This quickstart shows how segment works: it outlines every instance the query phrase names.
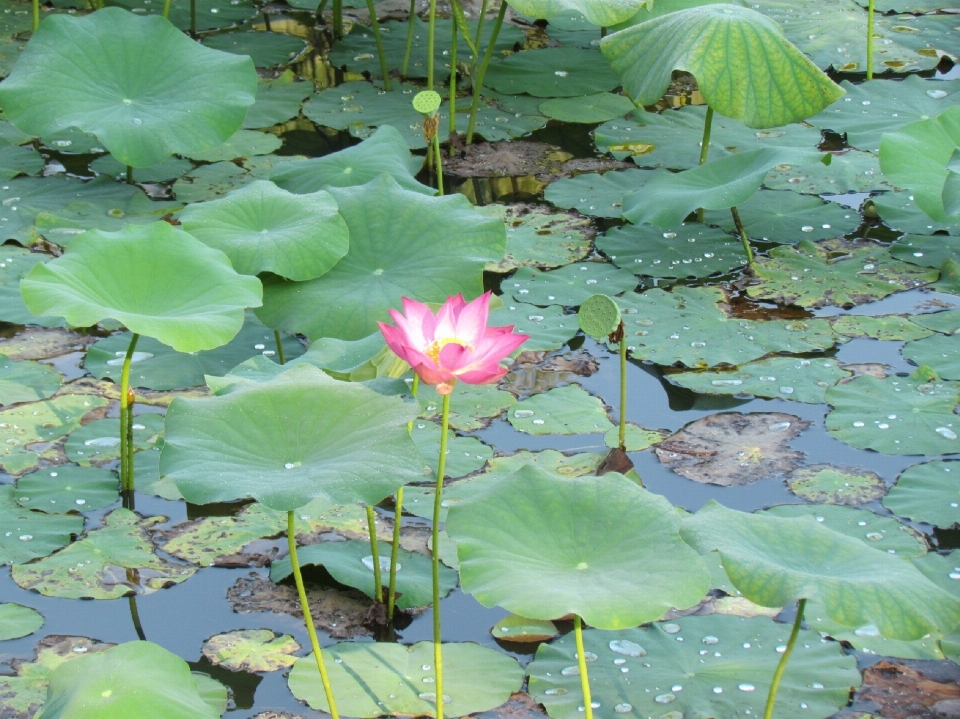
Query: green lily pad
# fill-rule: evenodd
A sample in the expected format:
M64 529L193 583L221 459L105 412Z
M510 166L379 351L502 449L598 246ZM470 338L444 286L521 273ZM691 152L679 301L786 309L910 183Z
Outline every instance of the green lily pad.
M881 477L872 471L856 467L840 467L832 465L823 464L806 466L793 471L786 479L787 485L794 494L811 502L822 504L860 505L880 499L886 492L886 486Z
M32 608L13 603L0 603L0 641L15 639L30 635L40 629L44 622L43 616Z
M788 190L812 195L837 194L891 190L896 188L881 174L878 156L871 153L851 149L841 152L831 152L831 164L815 163L796 167L789 165L775 167L768 175L764 182L765 187L772 190Z
M693 223L682 225L673 230L665 231L651 225L635 225L629 224L608 231L596 240L596 247L603 252L618 266L641 276L664 277L706 277L717 273L726 274L746 263L742 244L722 231Z
M960 523L960 485L953 477L955 468L960 472L960 466L955 462L937 460L910 467L899 476L896 484L889 492L883 501L884 506L897 515L916 522L923 522L939 527L947 528Z
M546 272L527 267L520 268L503 286L504 291L509 293L518 301L544 306L551 305L578 306L592 295L601 292L612 296L637 288L637 279L632 272L599 262L580 262Z
M546 200L558 207L570 209L574 208L582 214L594 217L620 218L622 214L624 195L638 189L654 173L644 170L629 169L620 171L611 171L603 174L585 173L569 179L561 179L548 185L544 194Z
M525 266L544 268L557 267L581 260L589 254L591 239L595 232L592 221L575 213L561 212L541 205L509 205L494 204L476 208L482 215L500 217L506 225L507 237L506 253L501 261L488 264L486 270L501 273Z
M858 338L870 338L888 341L908 341L930 336L932 331L921 326L909 318L896 315L875 316L861 315L843 315L833 319L832 324L834 331L843 336Z
M267 181L255 181L218 200L188 206L179 216L183 229L209 246L224 251L238 272L251 275L266 271L297 281L309 280L326 273L346 254L349 244L348 230L331 195L322 191L309 194L292 194Z
M5 355L0 354L0 405L11 405L19 403L46 399L58 391L62 382L62 377L56 369L49 365L31 361L14 362Z
M872 549L861 541L823 527L812 517L789 518L739 512L727 509L712 500L696 514L685 519L681 530L684 538L702 553L719 549L726 573L746 598L763 606L786 606L802 598L820 598L828 617L841 624L853 627L874 624L883 635L906 640L918 639L927 633L950 630L960 619L960 601L928 580L911 564L900 557ZM820 509L847 509L840 507L821 507Z
M447 459L445 467L445 477L455 478L464 476L482 468L493 455L493 449L474 437L459 437L448 431ZM430 476L422 478L435 480L439 458L440 426L434 422L418 421L414 423L411 435L430 466Z
M156 644L146 641L134 641L63 664L51 673L47 701L37 715L37 719L122 719L137 714L149 716L159 719L218 719L221 713L200 694L200 684L184 660Z
M278 164L270 173L270 179L284 190L298 194L313 193L329 187L352 187L362 185L384 174L388 174L404 189L431 196L436 194L436 190L416 181L415 176L422 166L423 158L412 155L401 133L394 127L385 124L359 144L322 157Z
M129 226L117 234L91 230L74 240L63 256L43 265L36 265L20 285L28 309L36 314L63 314L72 325L86 327L109 318L118 320L134 332L156 338L180 351L188 352L213 348L226 343L236 335L243 323L243 308L260 304L260 284L257 278L237 275L222 252L207 247L184 232L162 221L146 226ZM132 286L139 288L135 294L127 290Z
M642 451L662 441L666 433L661 431L645 429L633 423L627 423L625 435L625 448L626 452ZM604 442L608 447L615 448L619 446L619 427L615 427L607 431L604 437Z
M188 160L176 158L170 158L150 167L136 168L133 173L135 183L143 183L164 182L177 179L193 169L194 165ZM105 174L115 179L126 178L126 166L110 155L105 155L90 163L90 169L100 174ZM102 229L113 229L111 228L98 228Z
M173 191L178 200L184 203L201 202L214 199L257 179L243 168L232 162L217 162L217 163L201 165L176 181L173 186Z
M829 305L844 307L866 303L886 296L894 292L915 288L935 281L937 271L901 262L891 257L886 247L872 242L836 239L815 243L803 239L797 247L780 247L770 250L770 258L758 258L753 269L757 281L746 289L751 298L773 300L781 304L795 304L805 307L817 308Z
M147 594L184 581L194 574L196 568L171 562L156 555L148 533L151 526L166 518L156 517L142 519L132 512L121 508L113 511L103 519L103 525L59 552L30 564L14 566L12 577L22 588L36 591L46 596L69 598L113 599L133 594Z
M470 299L482 294L482 272L487 263L502 259L507 235L501 220L480 216L464 196L430 197L404 189L391 178L383 176L356 188L330 188L350 232L350 250L330 272L302 284L271 279L265 285L265 305L256 313L266 326L305 334L308 338L329 337L355 341L377 331L377 320L388 320L387 309L399 307L403 296L426 302L442 302L460 292ZM317 306L326 308L322 314L316 311ZM434 260L442 255L442 266Z
M917 204L914 193L907 191L901 192L887 192L868 200L867 208L872 208L884 223L889 227L903 232L921 235L929 235L935 232L943 230L955 235L960 233L960 220L956 221L950 218L942 222L933 221Z
M825 320L781 320L755 321L728 316L720 304L727 301L721 289L713 287L676 287L670 292L655 288L640 294L629 293L618 299L626 327L625 339L632 356L668 366L679 362L689 367L709 367L724 364L739 366L774 352L802 353L826 349L834 344L834 334Z
M668 89L673 69L693 73L707 104L721 115L742 120L749 127L770 128L805 119L817 113L843 94L842 89L829 80L808 58L784 38L778 24L757 11L729 4L684 9L647 21L604 38L600 48L613 67L623 78L625 91L640 105L651 105L658 101Z
M294 59L305 49L306 45L302 39L291 35L269 32L238 32L213 35L203 39L202 44L206 47L237 55L249 55L257 67L266 68L288 63Z
M191 28L191 9L196 6L196 30L203 31L228 27L253 18L256 14L256 10L251 0L237 0L236 5L233 0L197 0L193 3L188 0L172 0L169 13L169 19L178 29L186 31ZM106 0L106 4L125 8L136 14L150 13L158 15L162 13L165 5L152 0Z
M88 423L70 435L64 447L67 457L81 466L88 466L94 463L101 464L120 458L120 427L118 419L107 418ZM160 441L163 430L163 416L152 413L146 413L133 417L133 451L139 451L150 448Z
M960 310L948 310L929 314L914 315L911 321L920 326L937 332L941 332L947 334L953 334L960 330Z
M940 268L945 260L960 256L960 238L948 235L919 235L907 234L895 241L889 248L890 254L900 260L923 267Z
M960 338L953 335L937 335L909 342L900 350L904 358L915 364L930 367L942 378L950 380L960 379Z
M686 608L701 600L708 587L708 570L678 535L680 521L665 498L652 494L615 472L597 477L567 478L533 467L524 467L511 479L487 482L488 491L451 507L444 528L457 545L463 589L485 606L501 606L514 613L534 619L550 619L576 613L592 626L604 629L619 629L657 618L672 607Z
M28 509L36 509L49 513L60 514L72 511L86 512L103 508L113 504L119 497L117 476L112 472L97 468L66 466L59 466L52 469L46 468L24 476L18 480L15 497L19 505ZM116 429L112 436L117 436L120 430ZM116 424L117 420L103 420Z
M37 317L28 311L23 301L19 286L21 279L37 264L41 264L52 259L49 255L31 251L27 248L5 245L0 253L0 283L0 320L13 324L36 325L47 327L66 327L66 320L61 317Z
M508 303L490 313L488 321L492 326L514 325L515 331L531 336L523 345L524 350L535 351L547 351L561 348L577 334L578 326L576 316L565 314L563 307L553 305L542 307L524 303Z
M960 593L957 580L960 579L959 555L954 552L944 555L931 552L921 557L911 560L928 579L947 591L956 596ZM955 663L960 654L960 631L956 629L941 639L940 643L942 651Z
M851 372L841 369L836 359L808 359L789 357L773 357L739 366L736 370L716 372L689 372L667 375L670 381L694 391L709 394L751 394L756 396L785 399L813 404L823 403L827 389L835 384L841 379L852 376Z
M136 490L145 494L157 496L168 500L175 501L183 498L173 481L164 477L160 478L159 469L159 462L160 448L156 447L155 449L134 453L134 478Z
M942 292L955 295L960 293L960 263L951 258L944 261L940 271L940 279L929 287L935 291Z
M794 244L804 240L817 240L842 236L854 231L861 223L860 215L855 211L832 202L825 203L818 198L793 192L762 190L737 207L744 227L749 237L782 244ZM717 210L705 214L704 222L718 225L728 232L735 232L736 228L730 212Z
M287 70L275 79L261 79L257 86L255 102L249 109L242 125L243 128L258 129L274 126L296 117L304 100L314 93L314 85L310 82L298 82L297 77L291 70Z
M857 377L847 383L833 387L827 392L826 402L834 407L825 420L826 429L836 438L859 449L870 449L887 454L903 455L920 454L936 455L960 452L957 439L960 425L953 411L960 399L960 384L941 381L929 367L921 367L908 377L891 376L881 379L869 376Z
M593 710L601 716L655 717L674 714L688 717L735 716L748 710L754 715L762 713L778 655L777 647L786 644L791 628L764 617L746 618L716 614L683 618L615 632L583 631L585 656L598 658L588 664L592 700L601 706ZM775 708L776 716L792 719L828 717L847 704L851 689L860 685L861 679L853 657L844 655L839 644L822 642L816 632L801 629L796 648L782 678ZM538 649L535 661L528 665L531 693L554 719L578 719L583 702L579 672L571 671L578 665L572 633Z
M344 542L322 542L302 547L298 550L298 559L301 565L322 565L337 582L360 590L370 597L374 596L374 567L369 540L358 539ZM401 548L398 552L398 568L396 576L397 606L404 609L429 605L432 600L432 560L424 555L407 551ZM444 566L440 570L440 597L446 596L457 585L457 575L455 571ZM292 574L292 566L288 556L273 563L270 574L271 581L278 582ZM388 576L390 564L390 543L378 540L382 579Z
M405 424L415 418L415 409L398 397L384 396L362 384L334 381L317 368L299 364L268 382L239 387L227 395L195 400L176 398L166 414L165 444L161 454L161 474L173 478L185 499L198 504L252 497L272 509L285 511L298 508L317 498L324 498L334 505L355 502L375 504L408 482L423 478L424 460L410 437Z
M561 386L518 402L508 413L508 419L515 429L531 434L588 434L608 431L613 425L608 416L600 399L591 395L577 385Z
M637 108L629 98L614 93L602 92L580 97L558 98L545 101L540 106L540 112L547 117L564 122L594 124L621 118Z
M223 143L207 150L190 153L182 153L196 161L213 162L228 161L237 159L269 154L281 147L283 141L273 134L251 130L241 129L234 133Z
M111 154L124 164L139 167L153 166L172 154L189 154L218 146L240 126L248 106L253 103L257 77L251 60L205 49L160 17L140 17L117 8L107 8L88 16L52 15L34 35L0 90L0 97L7 119L24 131L39 136L70 126L95 134ZM150 59L149 70L144 72L144 58Z
M45 160L34 148L12 145L0 146L0 179L10 179L18 175L36 175L44 166Z
M540 19L549 19L552 27L558 15L583 14L583 20L596 26L608 27L632 17L639 9L654 4L641 0L511 0L511 6L516 12Z
M56 457L56 449L50 450L50 444L78 429L84 416L95 409L108 404L108 400L94 396L72 395L62 395L50 399L0 411L0 467L9 474L19 475L38 467L41 457Z
M503 94L519 94L526 93L535 97L549 98L574 97L596 92L613 90L621 83L603 58L594 51L560 47L520 52L490 64L484 83Z
M323 659L339 710L346 716L370 718L385 715L434 716L435 693L428 681L434 679L432 642L423 641L410 646L384 642L345 642L324 648ZM443 706L445 716L456 717L492 709L507 701L512 693L519 690L523 679L523 671L514 659L495 650L470 643L444 643L443 648ZM328 706L313 654L298 659L287 683L295 696L317 710L328 711ZM484 681L476 682L479 675Z
M0 564L18 565L39 557L44 557L70 542L72 535L78 534L82 531L84 520L82 516L74 515L53 515L23 509L15 501L18 493L13 485L0 486L0 519L5 530L0 535Z
M558 634L554 623L546 620L535 620L510 614L499 621L490 630L492 636L498 640L514 642L538 642L550 640Z
M207 375L223 375L238 364L251 357L276 358L276 344L273 332L254 321L248 321L231 341L216 349L191 353L178 352L158 341L148 337L139 339L131 364L130 386L161 390L170 390L204 385ZM123 360L130 341L130 333L120 333L103 339L89 348L83 366L97 378L109 378L119 383ZM286 360L291 361L303 354L305 348L293 337L286 335L282 339Z
M496 385L474 385L458 382L450 396L449 426L454 429L468 431L481 428L489 424L488 420L497 417L507 408L515 404L516 398L509 392L497 389ZM421 384L418 393L418 399L421 406L420 418L439 419L441 415L442 398L437 394L435 386Z
M257 630L239 630L213 636L204 642L201 652L212 664L225 667L233 671L243 671L255 673L275 671L292 666L298 660L293 654L301 648L291 635L278 636L271 630L265 629Z

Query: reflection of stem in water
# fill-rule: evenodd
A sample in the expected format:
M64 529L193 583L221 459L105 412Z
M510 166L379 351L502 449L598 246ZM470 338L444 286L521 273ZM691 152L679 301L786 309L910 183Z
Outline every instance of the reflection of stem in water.
M466 138L466 144L472 143L477 114L479 110L481 91L484 77L493 54L495 46L508 6L508 2L502 2L495 23L482 63L477 71L473 80L473 97Z
M370 18L371 26L374 36L378 52L379 60L383 77L383 84L384 90L391 91L391 84L389 74L389 70L382 40L381 33L375 10L374 0L367 0L368 11Z
M790 656L793 649L802 623L806 600L805 598L798 601L796 617L794 623L786 648L779 662L772 681L766 704L764 715L764 719L771 719L780 682Z
M128 600L132 622L137 635L140 640L146 641L146 637L141 622L136 601L136 593L129 595ZM126 574L127 580L132 589L139 587L140 583L139 578L139 573L136 569L130 568L126 568Z
M282 342L282 338L280 332L276 329L274 333L277 350L277 355L280 365L285 365L285 354Z
M373 565L375 596L377 602L382 603L383 599L381 569L380 566L378 541L376 533L375 512L372 506L366 505L366 512L369 538Z
M433 627L436 699L435 704L435 719L443 719L443 685L440 600L439 565L439 531L443 483L447 446L447 438L449 421L450 393L443 395L440 445L433 513L432 536L432 546L433 620Z
M394 612L396 593L396 571L402 521L403 495L403 488L401 487L396 494L394 514L394 524L391 551L387 608L387 614L388 620L392 620ZM413 380L411 388L412 397L417 398L419 384L419 376L415 374ZM408 432L412 434L413 428L413 419L407 424Z
M132 463L132 447L128 439L127 429L129 421L128 415L133 411L129 406L129 378L131 361L139 338L139 334L133 333L125 356L121 374L120 395L120 461L121 489L132 492L133 488Z
M585 654L582 635L582 622L579 615L574 615L574 625L578 664L581 677L581 684L583 696L585 719L593 719L592 706L592 700L589 683L588 671L585 658Z

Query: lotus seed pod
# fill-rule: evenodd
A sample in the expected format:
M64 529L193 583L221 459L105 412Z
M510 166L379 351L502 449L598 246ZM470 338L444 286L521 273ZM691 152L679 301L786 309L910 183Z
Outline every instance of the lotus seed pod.
M596 338L605 338L615 331L620 324L621 316L617 303L611 298L604 294L594 294L583 302L578 313L578 318L580 326L586 334Z
M413 107L420 113L428 117L432 116L438 111L441 104L441 96L434 91L423 91L416 94L412 101Z

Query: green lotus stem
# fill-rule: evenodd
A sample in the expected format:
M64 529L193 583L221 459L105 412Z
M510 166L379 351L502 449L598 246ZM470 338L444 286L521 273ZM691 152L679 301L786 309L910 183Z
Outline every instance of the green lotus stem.
M866 79L870 81L873 77L873 40L874 18L874 0L869 0L868 5L867 39L866 54Z
M162 16L166 19L170 18L169 17L169 13L171 4L171 0L165 0L164 5Z
M127 429L129 408L128 401L129 378L131 361L139 338L139 334L133 333L124 360L122 368L120 390L120 443L121 459L120 463L121 483L121 490L132 492L134 488L132 478L128 469L128 460L131 454L131 447L128 442Z
M333 33L335 39L342 39L344 34L343 17L343 11L342 0L333 0L333 8L332 12L333 16Z
M274 333L277 350L277 354L280 366L286 364L285 354L280 333L277 329Z
M328 703L332 719L339 719L339 714L323 658L322 651L318 640L303 581L300 567L297 556L294 512L292 510L287 512L287 534L289 553L299 599L310 641Z
M382 75L383 75L383 88L388 91L391 90L391 85L388 66L381 36L379 25L376 14L374 0L367 0L367 5L371 24L378 52Z
M126 169L126 181L128 185L134 184L133 171L133 167L127 164Z
M407 34L405 52L400 74L405 77L407 75L414 34L414 26L416 15L416 0L411 0L410 3Z
M496 19L489 43L486 49L482 63L475 75L473 82L473 97L466 139L466 144L471 145L480 101L480 95L483 84L483 80L494 51L495 46L506 12L508 5L505 0L501 5Z
M482 35L483 27L485 23L486 15L488 4L488 0L482 0L474 46L479 51ZM480 59L478 54L475 54L472 61L470 70L471 80L475 75L478 63Z
M39 0L32 0L32 32L36 32L39 26L40 22L40 17Z
M705 164L707 160L709 148L713 115L713 109L708 105L705 117L703 134L701 144L701 149L699 159L699 165ZM697 220L702 223L704 218L704 212L703 208L697 208Z
M735 206L730 208L734 223L739 234L744 248L748 263L748 265L753 265L754 259L748 236L745 230L737 209Z
M452 136L456 131L456 110L457 88L457 58L458 30L455 18L452 22L451 65L451 73L449 83L449 132ZM455 153L452 144L450 150L451 156Z
M190 35L194 38L196 35L197 30L196 21L196 0L191 0L190 5Z
M436 4L436 0L431 0L430 5L428 20L427 67L427 90L434 90L434 58L435 36Z
M435 133L433 140L434 155L436 162L436 171L438 192L440 196L444 196L443 179L443 174L439 136Z
M394 524L391 548L391 556L389 578L387 609L388 620L392 620L394 612L396 595L396 571L400 541L403 503L403 487L397 489L394 513ZM416 400L419 384L419 376L415 374L413 380L411 388L412 395ZM413 430L413 419L407 425L409 435Z
M798 601L796 617L793 626L786 648L779 662L776 670L774 674L764 713L764 719L772 719L775 701L781 679L794 646L802 623L806 600L805 598Z
M379 561L379 548L376 534L375 513L372 506L366 505L366 512L373 566L375 589L374 595L377 602L383 603L382 579Z
M592 708L592 699L590 690L588 672L585 657L585 653L582 635L582 621L579 615L574 615L574 627L577 652L577 656L581 679L581 684L584 701L584 705L585 719L593 719Z
M435 719L443 719L443 687L442 664L440 599L439 564L439 532L443 483L447 445L447 437L449 421L450 393L443 395L440 447L436 483L432 530L432 549L433 619L436 707Z
M135 486L134 467L134 442L133 438L134 434L133 421L134 414L135 394L132 388L127 388L127 401L126 426L120 430L126 432L127 452L125 472L130 489L133 490Z
M620 406L619 429L619 449L625 451L626 416L627 398L627 382L626 378L627 366L627 352L625 330L624 322L621 320L618 328L620 336L619 348L620 370Z

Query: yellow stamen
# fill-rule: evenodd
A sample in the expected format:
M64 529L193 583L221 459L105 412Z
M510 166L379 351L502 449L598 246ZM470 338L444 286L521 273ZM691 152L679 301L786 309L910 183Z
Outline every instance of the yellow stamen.
M439 340L435 340L423 351L434 363L439 365L439 355L443 347L451 343L457 344L463 347L470 349L470 346L455 338L446 338Z

